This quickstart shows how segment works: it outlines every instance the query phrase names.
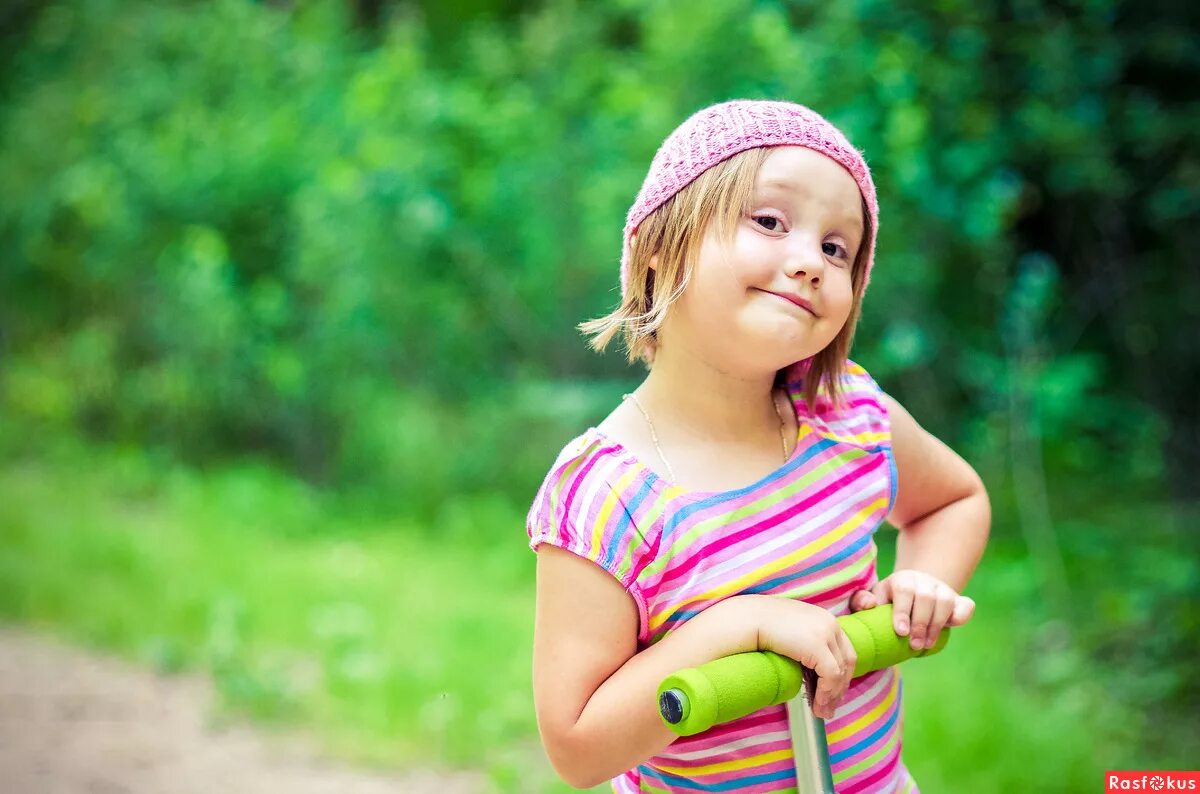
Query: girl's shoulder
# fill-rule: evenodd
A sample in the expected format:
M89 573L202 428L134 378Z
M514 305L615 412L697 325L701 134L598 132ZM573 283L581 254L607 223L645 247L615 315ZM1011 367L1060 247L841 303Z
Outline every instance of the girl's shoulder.
M572 489L576 491L585 486L620 477L629 462L624 447L610 438L595 427L589 427L566 443L557 454L544 479L539 490L543 491L549 496L565 498Z
M890 420L882 388L864 367L848 358L845 367L838 381L840 399L836 401L831 397L827 384L819 390L812 406L808 405L804 395L809 359L792 365L785 371L785 384L799 418L820 435L845 443L866 448L890 446L891 438Z
M527 527L531 539L555 535L568 546L574 536L578 545L582 536L591 536L592 541L600 541L607 537L614 539L623 534L621 524L627 511L623 505L632 492L637 493L649 473L643 469L621 444L611 439L593 426L566 443L557 455L542 481L527 516Z
M658 540L647 528L658 525L650 516L655 501L646 498L651 483L646 474L620 445L606 438L594 428L590 428L565 444L541 483L527 514L526 525L529 547L536 552L541 545L548 544L565 550L594 563L612 575L633 597L639 612L639 641L648 639L648 615L646 598L641 593L638 577L658 552Z

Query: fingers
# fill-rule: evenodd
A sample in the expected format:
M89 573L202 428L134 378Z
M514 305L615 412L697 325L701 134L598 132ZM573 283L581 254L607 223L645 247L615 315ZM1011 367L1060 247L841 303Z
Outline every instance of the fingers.
M836 636L828 648L829 656L836 665L829 668L831 672L823 673L817 668L818 679L817 694L812 706L813 714L822 719L830 719L835 716L836 710L844 701L854 670L857 659L853 646L846 634L839 628Z
M843 676L844 680L842 694L838 704L840 706L851 681L854 677L855 667L857 663L857 655L852 642L844 630L838 632L838 641L842 651Z
M824 643L810 659L814 664L808 665L818 676L815 696L811 705L814 715L823 719L832 718L847 692L857 659L853 646L844 631L831 614L828 623L822 632Z
M973 599L961 595L956 598L952 615L947 625L952 626L960 626L965 624L973 615L976 605Z
M892 597L891 588L891 580L886 578L877 582L872 588L859 590L854 593L849 603L851 611L855 612L873 608L890 602Z
M943 628L963 625L972 617L976 606L973 599L958 595L952 587L929 575L915 570L901 570L880 581L871 590L858 590L850 597L849 606L852 613L890 603L894 604L893 628L899 636L908 636L910 646L915 650L933 648ZM854 648L840 625L827 636L825 647L807 655L808 659L801 662L819 676L812 706L814 715L824 719L829 719L845 697L857 660Z
M910 630L913 605L914 601L914 579L908 572L899 572L888 578L895 580L892 590L892 602L894 606L893 620L895 632L901 636L908 636Z
M860 590L853 595L850 602L850 608L852 612L857 612L873 608L878 605L878 600L874 594L868 590Z
M953 613L958 595L948 586L939 582L934 586L933 607L933 613L926 630L923 648L928 649L934 646L943 628Z
M832 717L836 706L844 694L846 688L841 682L845 666L839 658L841 654L835 640L831 645L820 649L811 660L816 664L808 666L818 675L816 694L812 707L814 715L823 719Z
M914 649L923 648L927 636L929 625L933 617L936 603L935 598L935 584L923 579L918 579L913 586L914 595L911 613L910 646Z
M933 647L942 629L948 626L959 626L965 624L974 613L975 603L972 599L958 595L953 588L934 577L919 571L908 569L895 572L876 586L876 590L890 588L890 599L894 606L893 626L898 636L910 636L910 647L917 650ZM887 603L888 598L876 598L881 603Z

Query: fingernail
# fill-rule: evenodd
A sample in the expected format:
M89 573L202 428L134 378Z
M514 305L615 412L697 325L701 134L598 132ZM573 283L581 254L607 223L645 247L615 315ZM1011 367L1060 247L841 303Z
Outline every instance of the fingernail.
M922 648L922 641L916 637L912 637L910 643L910 647L915 650L918 650Z
M905 635L908 631L909 627L907 621L901 619L897 624L897 630L900 635Z

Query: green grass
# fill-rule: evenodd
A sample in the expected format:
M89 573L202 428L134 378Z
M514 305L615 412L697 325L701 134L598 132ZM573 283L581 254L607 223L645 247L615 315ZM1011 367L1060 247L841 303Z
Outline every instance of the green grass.
M59 441L26 453L7 452L0 474L0 619L50 628L85 645L108 649L164 671L199 670L211 675L221 696L222 714L312 730L338 755L367 764L466 767L486 771L498 791L563 791L540 752L530 690L534 557L525 547L523 506L498 497L448 505L434 527L374 518L263 466L237 465L200 473L138 451L120 451ZM1057 637L1040 615L1027 563L1014 552L997 551L987 556L969 590L979 604L978 615L941 656L904 666L905 760L926 792L1096 791L1104 769L1184 765L1182 757L1154 754L1138 746L1143 717L1114 694L1113 683ZM880 534L882 571L890 570L890 532Z
M446 525L426 528L365 519L336 510L296 483L261 467L239 467L202 475L154 462L139 453L92 452L9 460L0 471L0 617L47 626L84 644L113 650L163 670L199 669L211 672L227 714L245 714L269 723L298 724L316 729L333 751L358 761L394 765L435 763L487 770L502 790L531 790L516 781L551 779L538 745L529 683L534 557L522 544L522 516L504 503L478 503L448 510Z

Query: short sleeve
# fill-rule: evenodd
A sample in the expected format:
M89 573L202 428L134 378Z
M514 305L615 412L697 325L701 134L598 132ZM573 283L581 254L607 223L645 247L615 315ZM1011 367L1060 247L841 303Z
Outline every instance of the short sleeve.
M586 433L567 444L560 453L541 484L527 515L526 527L530 548L535 551L544 543L559 547L594 563L614 577L633 597L639 611L639 641L648 638L648 610L638 578L654 556L655 545L647 542L645 528L639 524L637 505L644 500L644 478L617 446L608 444L596 434Z
M886 456L889 475L889 500L887 512L891 511L896 499L898 478L892 447L891 420L883 390L866 369L848 358L839 383L842 398L836 405L824 388L820 391L811 410L805 403L803 396L806 366L795 366L789 373L787 381L789 391L800 415L821 435L841 443Z
M843 377L843 409L845 416L839 419L858 435L861 443L867 446L874 445L891 446L891 423L882 388L862 366L848 360L846 372Z
M892 447L891 419L884 391L869 373L859 365L848 361L849 366L846 377L848 381L846 392L848 404L857 405L867 440L877 446L886 456L889 469L889 499L885 515L890 514L897 498L898 473Z

